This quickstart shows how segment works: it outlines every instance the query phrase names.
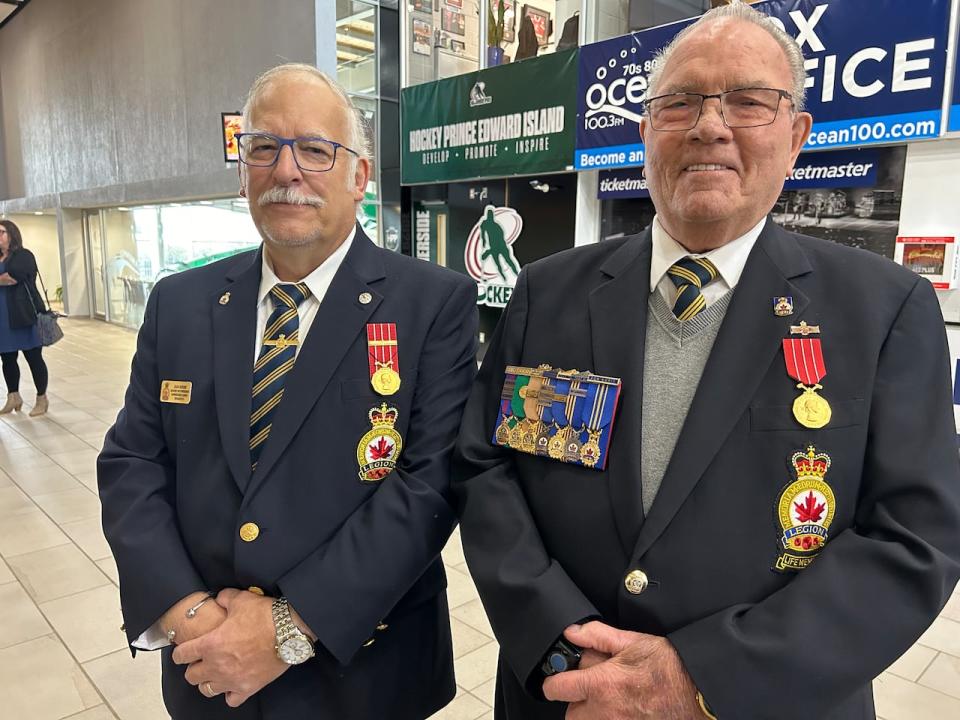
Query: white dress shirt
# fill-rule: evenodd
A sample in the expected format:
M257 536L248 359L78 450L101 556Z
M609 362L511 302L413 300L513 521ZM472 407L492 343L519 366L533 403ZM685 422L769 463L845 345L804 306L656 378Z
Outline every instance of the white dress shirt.
M306 277L298 281L307 285L312 294L298 306L299 324L299 342L296 348L298 354L323 299L335 275L354 240L356 229L355 225L345 240L325 261ZM274 308L269 292L274 285L281 283L269 263L266 251L262 255L261 279L258 294L256 338L254 356L255 363L261 349L267 321ZM133 642L133 647L144 650L157 650L170 644L165 633L160 629L159 619Z
M748 257L766 222L766 216L743 235L720 247L705 253L690 253L675 239L668 234L655 215L652 226L652 253L650 275L650 283L651 293L658 289L670 308L674 306L678 290L667 274L669 268L684 257L707 258L713 263L720 275L701 290L707 305L723 296L726 292L736 287Z

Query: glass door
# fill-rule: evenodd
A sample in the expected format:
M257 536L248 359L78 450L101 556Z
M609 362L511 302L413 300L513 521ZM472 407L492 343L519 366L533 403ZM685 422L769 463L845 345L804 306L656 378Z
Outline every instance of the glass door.
M91 290L92 308L93 316L103 320L107 319L107 306L103 241L100 211L84 211L84 226L86 241L88 280Z

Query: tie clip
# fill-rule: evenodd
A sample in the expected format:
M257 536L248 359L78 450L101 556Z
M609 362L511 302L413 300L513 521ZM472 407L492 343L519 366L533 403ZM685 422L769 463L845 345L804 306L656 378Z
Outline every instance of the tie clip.
M296 347L299 343L297 339L287 338L283 333L277 338L264 340L263 344L269 346L278 348L282 350L288 347Z

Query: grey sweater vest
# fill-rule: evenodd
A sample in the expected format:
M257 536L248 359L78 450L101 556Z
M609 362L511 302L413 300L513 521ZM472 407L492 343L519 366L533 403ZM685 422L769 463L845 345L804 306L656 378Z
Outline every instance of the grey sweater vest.
M709 355L732 296L732 291L726 293L689 321L681 322L676 319L660 292L655 290L651 295L648 307L643 383L641 463L643 512L648 513L658 492Z

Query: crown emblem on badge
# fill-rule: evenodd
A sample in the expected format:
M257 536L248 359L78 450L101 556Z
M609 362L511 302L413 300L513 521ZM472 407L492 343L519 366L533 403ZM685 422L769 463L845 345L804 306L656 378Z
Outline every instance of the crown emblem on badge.
M373 408L368 412L368 417L373 427L394 427L398 416L398 410L393 407L389 407L383 402L381 406Z
M798 478L811 478L822 479L825 475L830 466L831 462L830 457L824 453L816 453L814 446L809 446L806 452L801 451L796 453L792 456L791 461L796 471Z

